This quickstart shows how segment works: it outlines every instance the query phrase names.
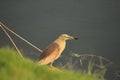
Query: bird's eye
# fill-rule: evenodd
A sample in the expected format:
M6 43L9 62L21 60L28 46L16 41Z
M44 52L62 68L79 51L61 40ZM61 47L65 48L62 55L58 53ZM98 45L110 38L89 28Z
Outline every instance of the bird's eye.
M65 35L64 37L66 37Z

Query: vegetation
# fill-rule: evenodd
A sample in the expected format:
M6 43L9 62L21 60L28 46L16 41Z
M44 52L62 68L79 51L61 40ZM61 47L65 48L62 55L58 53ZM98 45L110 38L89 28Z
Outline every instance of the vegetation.
M15 50L8 48L0 48L0 80L104 80L103 78L99 77L99 75L95 73L96 74L94 74L90 72L92 68L91 68L90 64L92 63L89 64L89 73L86 73L81 71L75 72L76 71L61 70L57 71L59 70L52 70L47 66L41 66L29 59L24 58L24 59L21 58Z

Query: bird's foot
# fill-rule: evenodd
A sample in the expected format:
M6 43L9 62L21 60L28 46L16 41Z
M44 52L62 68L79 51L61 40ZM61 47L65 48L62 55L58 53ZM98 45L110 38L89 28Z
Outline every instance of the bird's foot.
M50 69L54 71L60 71L61 73L61 70L55 67L51 66L50 65Z

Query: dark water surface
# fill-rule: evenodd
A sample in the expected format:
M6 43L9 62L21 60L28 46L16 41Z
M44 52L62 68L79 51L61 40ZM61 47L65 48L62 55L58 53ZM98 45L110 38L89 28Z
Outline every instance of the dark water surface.
M69 53L71 51L81 54L88 52L92 53L96 55L100 55L105 57L113 61L115 64L120 66L120 14L120 0L58 0L60 1L54 0L22 0L18 1L14 0L1 0L0 5L0 20L3 22L13 30L42 49L43 49L50 43L60 35L60 34L65 33L75 36L76 36L80 39L77 41L68 41L68 44L65 51L64 50L63 55L65 55L65 53ZM33 58L33 54L34 55L38 56L39 52L38 52L26 44L21 41L17 38L13 37L18 46L25 52L30 53L28 54L24 54L26 55ZM0 32L0 42L2 45L6 45L11 42L8 41L1 29Z

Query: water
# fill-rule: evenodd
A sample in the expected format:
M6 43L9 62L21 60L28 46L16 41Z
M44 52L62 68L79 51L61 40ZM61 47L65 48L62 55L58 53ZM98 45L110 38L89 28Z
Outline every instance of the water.
M81 0L82 1L76 0L62 0L58 1L54 0L51 1L47 0L43 0L31 1L33 0L27 1L29 0L23 1L25 0L17 1L14 0L10 1L5 0L0 2L0 10L1 10L0 14L0 18L2 22L4 22L6 26L7 26L16 32L20 35L33 43L37 46L43 49L61 34L66 33L77 37L80 39L77 41L68 41L67 44L68 44L63 54L64 55L70 51L76 52L80 54L82 54L88 52L92 53L96 55L100 55L105 57L113 61L116 65L120 65L119 60L120 52L119 47L120 49L120 30L119 32L120 26L120 4L119 6L120 1L110 0L104 1L106 0L100 0L98 1L94 0L90 1L90 0L85 1ZM19 38L14 38L16 42L23 51L32 54L24 54L32 58L33 55L37 55L33 58L35 58L38 56L39 52L38 52L18 39ZM0 33L2 46L11 43L7 39L1 29Z

